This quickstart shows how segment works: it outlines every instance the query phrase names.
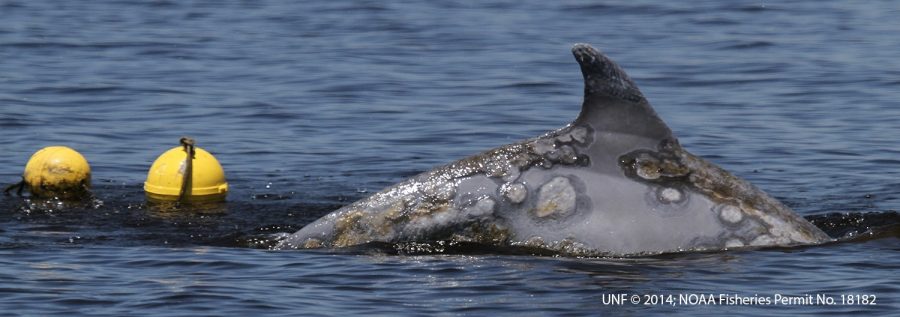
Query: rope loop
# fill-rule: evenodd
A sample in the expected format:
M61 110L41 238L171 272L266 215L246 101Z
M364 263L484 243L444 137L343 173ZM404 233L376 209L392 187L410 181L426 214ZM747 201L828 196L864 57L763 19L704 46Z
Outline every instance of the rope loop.
M195 157L195 142L192 138L186 137L182 137L179 142L183 147L186 154L185 164L184 165L183 180L179 195L179 201L185 202L190 196L192 189L192 162Z

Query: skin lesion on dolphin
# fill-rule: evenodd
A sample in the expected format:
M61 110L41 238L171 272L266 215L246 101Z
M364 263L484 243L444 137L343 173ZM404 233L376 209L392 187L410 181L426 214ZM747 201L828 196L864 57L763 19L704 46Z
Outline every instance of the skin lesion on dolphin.
M742 216L754 219L754 223L758 223L766 228L774 244L781 245L817 243L830 240L826 234L805 220L797 216L788 208L758 188L718 167L702 160L685 151L683 155L685 164L689 167L692 172L689 178L691 184L706 194L720 204L736 206ZM770 241L767 237L760 241Z
M322 242L322 240L314 238L307 238L303 243L302 248L309 249L323 248L324 246Z
M591 141L592 132L589 127L579 126L568 126L561 129L533 139L500 147L453 163L440 169L438 173L447 175L452 179L456 179L477 174L482 174L509 182L513 181L522 173L533 167L551 168L556 165L563 166L588 166L590 158L577 150Z
M639 182L661 183L670 182L683 182L686 177L692 172L682 161L671 145L660 146L657 151L643 150L637 150L623 155L619 157L619 165L627 176Z
M504 198L508 201L513 204L519 204L523 202L528 196L528 189L524 184L520 183L506 183L500 186L499 191L500 196Z
M510 244L514 246L531 248L545 250L551 250L558 253L573 256L595 256L607 254L604 252L599 252L585 244L576 240L575 238L569 237L560 240L552 241L546 241L543 237L537 236L533 236L521 241L510 242Z
M450 240L452 241L469 242L491 245L502 245L510 242L512 234L509 228L499 224L479 222L472 224L460 232L453 235Z
M756 246L766 243L783 245L809 243L824 239L816 228L810 228L811 225L794 220L789 210L757 188L716 166L697 158L683 149L675 142L663 142L656 151L639 150L620 156L619 163L625 175L637 181L658 187L658 201L665 203L669 200L665 194L667 189L681 187L702 193L719 206L711 210L724 227L748 226L754 228L752 236L742 238L750 240L745 245ZM681 196L670 190L671 197ZM754 221L742 221L746 218L753 218ZM733 248L737 240L730 240ZM770 214L782 215L776 217Z
M546 218L550 217L557 218L563 218L575 212L577 195L574 188L567 177L562 176L558 176L542 185L538 191L536 204L531 213L538 218Z
M329 243L317 239L307 240L306 244L315 247L345 247L367 243L373 241L388 240L393 236L395 225L400 217L397 213L372 214L368 214L361 211L356 211L347 214L341 217L334 223L332 235Z
M588 127L576 125L571 125L555 131L529 142L535 154L540 156L543 160L540 162L540 166L546 168L550 168L555 165L570 166L587 166L590 161L589 156L580 152L579 150L591 142L592 130Z
M315 238L307 239L304 243L305 248L332 247L343 247L366 243L375 240L386 240L391 238L395 235L398 224L408 222L414 213L410 207L410 197L403 197L395 200L366 202L367 204L357 203L347 207L334 221L331 228L330 238L325 241Z
M634 83L617 64L587 44L576 44L572 51L581 68L585 86L581 113L571 124L538 137L503 146L460 160L421 174L336 211L308 225L279 243L278 248L315 247L343 247L373 242L404 243L416 247L427 241L470 241L500 245L517 245L555 250L567 255L634 255L758 246L820 243L829 240L827 235L774 198L745 181L683 149L670 129L656 113Z
M359 220L366 216L360 211L356 211L347 214L339 218L334 225L334 236L332 240L331 246L336 247L342 247L351 246L357 244L365 243L369 235L364 232L370 228L366 228Z
M333 222L330 238L325 241L317 240L308 240L303 245L307 247L344 247L376 241L407 241L436 239L443 233L440 228L457 227L465 227L493 216L496 203L493 197L485 196L470 197L466 196L454 200L457 184L452 181L439 181L424 183L413 181L388 192L377 194L371 199L348 206Z

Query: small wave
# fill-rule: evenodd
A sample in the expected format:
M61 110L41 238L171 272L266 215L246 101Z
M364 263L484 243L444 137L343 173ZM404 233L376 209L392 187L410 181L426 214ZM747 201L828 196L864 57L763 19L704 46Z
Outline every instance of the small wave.
M520 81L522 82L517 82L509 84L496 87L501 89L508 88L526 88L524 89L538 88L559 87L561 83L549 81Z
M36 48L63 49L98 49L121 48L152 47L183 46L192 44L190 43L163 42L147 41L131 41L109 42L79 43L59 41L20 41L18 42L8 42L4 43L0 42L0 47L21 48L31 49Z
M29 88L21 91L22 94L107 94L113 92L142 93L149 94L189 94L189 92L175 89L157 88L141 88L115 85L96 84L98 85L59 86L41 86Z
M690 21L695 24L700 25L709 25L718 26L733 25L740 24L736 20L718 17L712 17L708 18L703 16L702 18L692 19Z
M719 49L726 50L739 50L761 48L770 47L775 45L775 43L767 41L749 41L743 42L741 42L724 44L726 45L719 47Z
M599 4L586 4L582 5L573 5L564 7L563 10L566 11L586 13L597 14L641 14L662 15L679 14L690 14L696 12L693 10L682 8L668 7L660 5L621 5Z
M866 241L889 237L900 237L900 214L896 211L882 211L880 212L865 212L831 213L805 217L812 223L821 229L833 238L843 241Z
M764 4L759 4L755 5L749 5L739 6L734 8L734 11L743 12L760 12L770 10L774 10L770 7L768 7Z
M31 125L26 120L22 120L15 118L0 118L0 127L7 128L14 128L27 127Z

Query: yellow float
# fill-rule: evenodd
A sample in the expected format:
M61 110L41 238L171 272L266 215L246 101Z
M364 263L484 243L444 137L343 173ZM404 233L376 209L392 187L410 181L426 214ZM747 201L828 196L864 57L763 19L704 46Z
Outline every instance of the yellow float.
M91 170L87 161L80 153L66 146L49 146L34 153L27 163L23 175L23 183L19 185L27 187L34 197L49 198L53 197L70 199L88 197L91 184Z
M147 195L151 200L168 201L223 201L227 194L228 188L223 169L217 159L204 149L194 146L193 140L188 138L181 138L182 145L171 149L160 155L153 163L148 173L144 188ZM189 155L192 159L188 160Z

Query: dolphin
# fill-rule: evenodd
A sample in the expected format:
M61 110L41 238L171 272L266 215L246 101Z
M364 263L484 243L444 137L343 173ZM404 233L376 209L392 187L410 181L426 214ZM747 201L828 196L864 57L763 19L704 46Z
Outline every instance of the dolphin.
M584 100L580 114L571 124L536 138L498 147L415 176L331 213L281 239L274 249L335 248L371 243L469 242L500 246L534 247L571 255L624 256L689 251L721 250L750 247L818 244L831 240L826 234L777 200L744 180L709 162L686 151L626 73L613 61L588 44L577 44L571 49L584 77Z

